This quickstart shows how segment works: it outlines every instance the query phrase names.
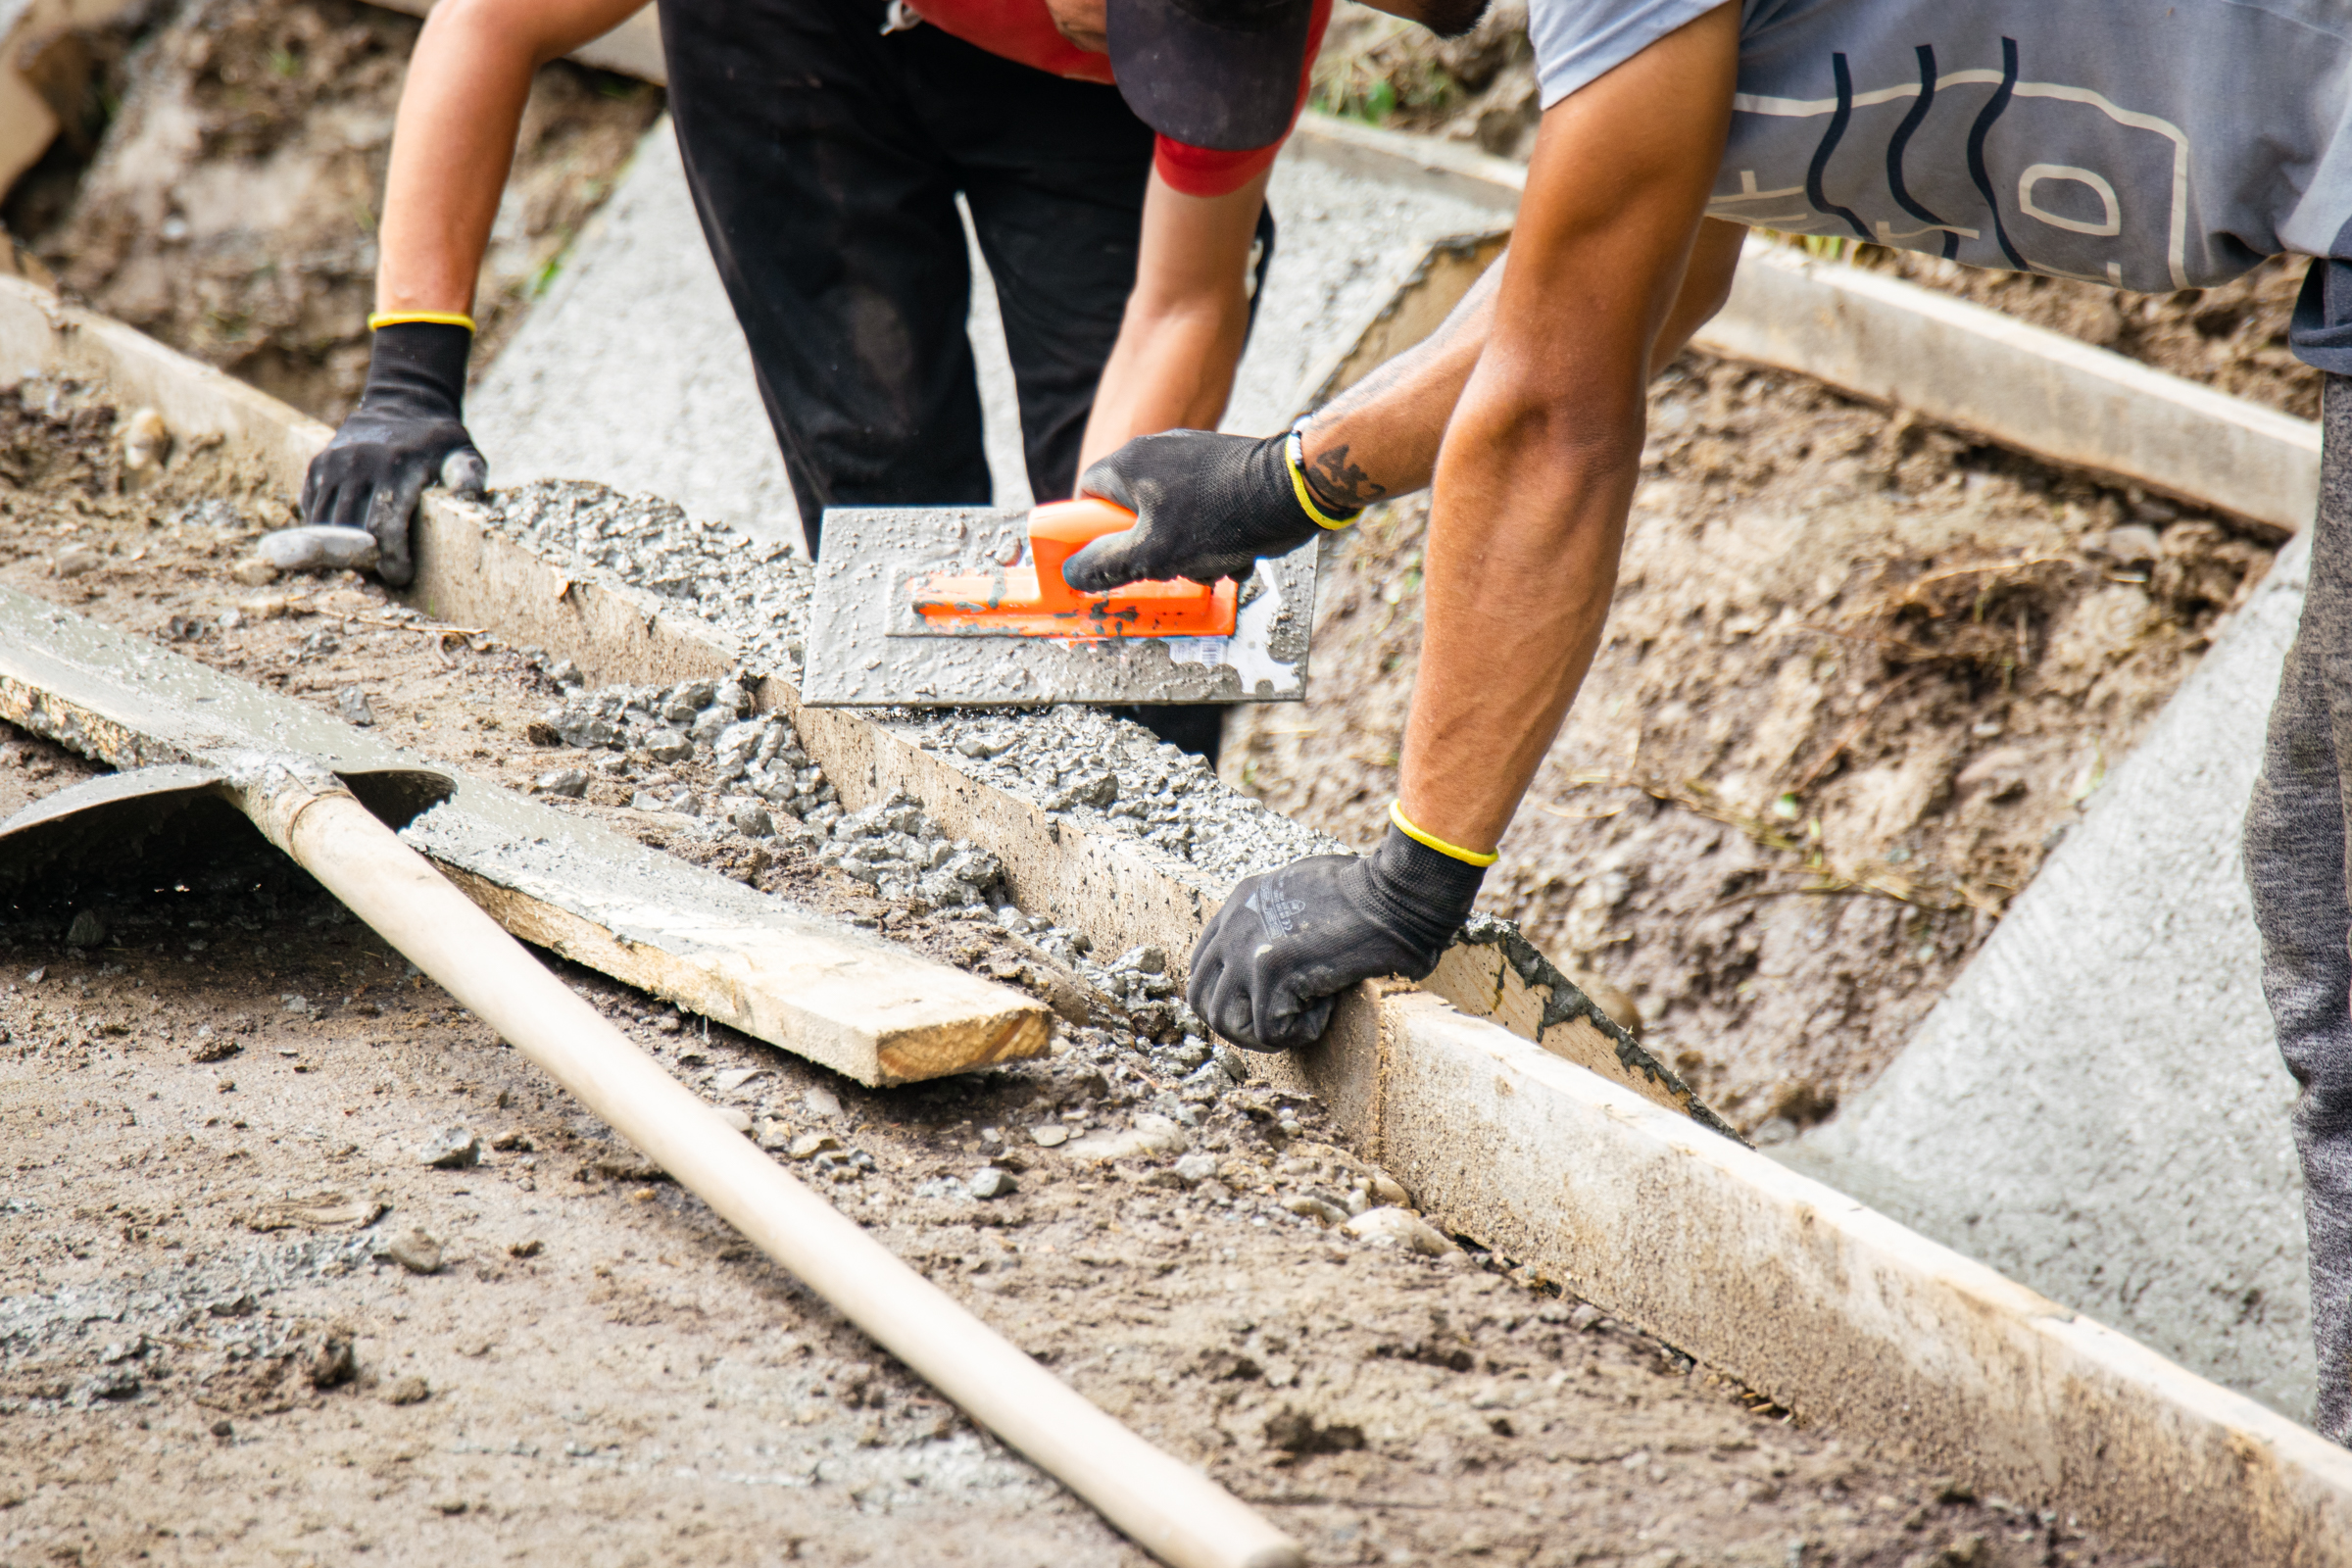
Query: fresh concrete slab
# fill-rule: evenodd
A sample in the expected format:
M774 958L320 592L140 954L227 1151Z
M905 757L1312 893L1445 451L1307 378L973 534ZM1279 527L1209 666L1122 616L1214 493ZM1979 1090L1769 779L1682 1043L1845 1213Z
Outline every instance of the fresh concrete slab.
M2293 541L2213 649L1882 1078L1823 1127L1777 1152L1790 1164L2300 1420L2312 1409L2314 1388L2301 1192L2288 1119L2295 1089L2278 1056L2260 985L2260 946L2240 869L2238 836L2281 662L2298 619L2307 577L2308 536Z
M708 252L667 119L650 130L612 198L565 257L557 281L468 396L468 423L501 487L542 478L592 478L625 491L655 493L761 540L800 541L799 511L754 381L749 353ZM1279 163L1269 193L1279 227L1276 256L1223 427L1257 435L1285 427L1330 354L1355 340L1440 238L1494 229L1494 212L1481 189L1466 197L1319 160L1309 137ZM1033 501L1021 457L1017 406L994 292L975 249L971 325L997 506L1024 510Z

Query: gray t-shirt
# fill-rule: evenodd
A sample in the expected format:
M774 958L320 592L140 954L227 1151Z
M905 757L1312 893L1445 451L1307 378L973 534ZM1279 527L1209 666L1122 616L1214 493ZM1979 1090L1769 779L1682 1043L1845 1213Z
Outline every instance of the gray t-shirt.
M1788 232L1848 236L1944 256L1971 266L2076 277L2152 293L2216 284L2281 251L2352 259L2352 3L2332 0L1742 0L1738 86L1729 143L1709 209L1715 218ZM1531 28L1546 109L1714 6L1711 0L1531 0Z

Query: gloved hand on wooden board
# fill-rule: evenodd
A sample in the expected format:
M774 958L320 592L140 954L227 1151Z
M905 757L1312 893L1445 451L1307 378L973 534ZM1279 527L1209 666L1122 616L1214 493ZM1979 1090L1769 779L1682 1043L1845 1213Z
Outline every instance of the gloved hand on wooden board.
M363 528L376 538L378 574L391 586L406 586L415 576L409 535L418 497L435 482L466 495L480 495L486 480L486 465L462 422L462 404L473 327L468 318L437 314L427 320L412 317L374 317L369 369L360 402L308 469L302 502L304 523Z
M1371 856L1318 856L1243 880L1202 932L1192 956L1187 1003L1216 1033L1247 1049L1272 1052L1306 1046L1322 1035L1339 993L1364 979L1396 973L1417 981L1429 975L1471 911L1492 854L1476 855L1419 834L1393 808L1392 827Z
M1196 429L1137 437L1089 467L1079 478L1078 493L1107 499L1136 514L1136 526L1093 542L1064 564L1064 580L1083 592L1105 592L1134 581L1183 578L1207 584L1225 576L1246 582L1258 560L1284 556L1327 528L1345 527L1361 510L1333 503L1298 462L1298 432L1256 439Z

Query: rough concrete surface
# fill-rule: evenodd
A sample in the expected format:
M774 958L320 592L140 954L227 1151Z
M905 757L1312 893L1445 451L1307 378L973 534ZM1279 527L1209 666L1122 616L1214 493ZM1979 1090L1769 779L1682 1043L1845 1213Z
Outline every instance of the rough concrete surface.
M749 354L725 298L688 191L667 117L651 128L612 196L575 243L555 285L468 396L467 423L501 486L553 476L587 477L669 497L698 515L723 521L760 540L799 542L798 512L751 369Z
M2293 1086L2278 1057L2260 983L2260 948L2240 871L2238 834L2278 676L2304 599L2307 541L2284 550L2270 575L1879 1082L1825 1126L1778 1152L1793 1165L2222 1382L2306 1419L2314 1394L2300 1183L2288 1134Z

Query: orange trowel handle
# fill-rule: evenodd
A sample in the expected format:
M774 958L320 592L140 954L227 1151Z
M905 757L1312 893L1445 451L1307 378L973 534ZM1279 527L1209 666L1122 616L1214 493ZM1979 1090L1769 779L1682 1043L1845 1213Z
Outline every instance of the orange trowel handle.
M1030 554L1036 570L1039 609L1048 612L1076 610L1083 602L1080 595L1064 580L1063 567L1067 558L1098 538L1129 529L1138 521L1135 514L1110 502L1090 497L1035 507L1029 518Z

